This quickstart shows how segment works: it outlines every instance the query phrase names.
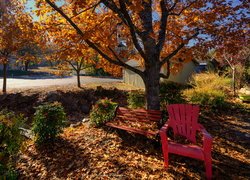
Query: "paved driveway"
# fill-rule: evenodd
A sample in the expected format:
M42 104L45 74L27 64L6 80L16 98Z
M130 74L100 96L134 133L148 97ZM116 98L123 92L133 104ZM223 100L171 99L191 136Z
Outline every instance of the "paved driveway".
M51 76L51 77L28 76L27 76L21 76L23 77L13 78L8 78L7 81L7 89L26 88L39 87L54 86L52 85L58 86L62 85L75 84L76 86L77 82L77 77L75 76L60 78ZM120 82L122 81L121 79L103 78L94 77L88 76L81 76L81 81L82 85L86 84L95 83L105 83L116 82ZM3 80L4 79L0 78L0 87L2 86Z

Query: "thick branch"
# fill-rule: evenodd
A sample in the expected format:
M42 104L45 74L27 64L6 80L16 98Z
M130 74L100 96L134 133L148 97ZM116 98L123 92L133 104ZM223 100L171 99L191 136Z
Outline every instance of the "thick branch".
M160 77L165 78L163 79L168 79L170 75L170 60L169 60L165 63L167 63L167 73L165 74L160 73Z
M79 64L79 68L77 69L81 70L84 63L84 58L82 56Z
M142 49L142 48L139 43L138 40L136 33L135 27L133 23L129 14L128 13L126 5L123 0L119 0L120 5L120 9L124 16L124 17L126 20L127 21L131 36L132 36L132 39L135 46L138 51L144 59L146 58L145 54Z
M123 67L132 71L138 74L142 77L143 76L143 72L131 66L130 66L122 61L118 56L113 49L109 47L109 49L118 61L118 62L122 64L121 66L123 66Z
M75 71L77 71L77 67L76 69L74 65L70 60L65 60L66 62L70 64Z
M87 8L76 14L71 17L70 18L70 19L74 18L87 11L93 8L95 9L101 2L100 0L99 2L98 2L95 4Z
M169 75L166 75L162 73L160 73L160 77L166 79L170 78L169 77Z
M170 59L176 55L185 45L187 43L182 42L184 43L182 43L171 53L166 57L162 59L161 63L160 61L160 66L164 65L166 62L170 61ZM188 38L187 37L187 42L195 37L199 34L198 30L197 32Z
M159 38L157 46L158 55L160 53L163 47L166 37L166 29L167 25L168 11L165 4L164 0L162 0L160 3L162 12L161 19L161 21L159 22L161 22L159 34Z
M169 13L169 15L180 16L183 12L184 11L194 4L196 1L196 0L192 2L191 3L180 10L179 13L175 13L173 12L174 13ZM172 10L175 8L171 8ZM173 6L174 7L176 4Z
M117 7L117 6L113 0L102 0L102 3L116 14L117 14L125 25L129 27L129 25L127 19L125 18L123 13L119 7ZM133 25L133 27L137 34L140 34L141 33L135 25Z

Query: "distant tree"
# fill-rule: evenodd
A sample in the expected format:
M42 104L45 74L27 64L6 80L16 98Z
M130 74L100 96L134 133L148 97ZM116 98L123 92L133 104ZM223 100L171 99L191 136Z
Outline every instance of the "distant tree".
M41 57L42 51L35 42L31 42L29 41L20 48L17 53L18 55L18 62L21 62L24 66L24 71L28 71L28 70L30 63L34 62L35 63L39 63L41 61Z
M35 23L33 21L29 14L25 11L25 7L23 2L18 0L14 0L10 1L5 1L7 2L2 10L0 20L0 63L3 64L3 92L6 93L7 81L7 68L10 58L14 56L18 60L18 53L21 49L27 45L27 42L35 42L36 38L41 37L39 34L38 25ZM41 43L42 41L38 42Z

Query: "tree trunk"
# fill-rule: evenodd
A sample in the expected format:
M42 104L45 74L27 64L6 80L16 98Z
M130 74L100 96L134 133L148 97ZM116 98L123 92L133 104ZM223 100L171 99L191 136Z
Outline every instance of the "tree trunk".
M4 63L3 66L3 87L2 92L5 93L6 93L7 85L7 63Z
M77 73L77 85L80 89L81 87L80 74L80 70L76 71Z
M150 69L145 71L145 77L143 78L145 85L146 100L147 104L147 109L154 110L159 110L160 108L160 81L159 68L154 66L155 67L151 67Z
M23 70L28 71L29 61L25 61L24 65L26 66L24 67L25 69Z
M232 69L232 79L233 83L232 81L233 85L232 84L233 88L233 95L236 96L236 88L235 75L235 71L236 73L235 68L234 66Z

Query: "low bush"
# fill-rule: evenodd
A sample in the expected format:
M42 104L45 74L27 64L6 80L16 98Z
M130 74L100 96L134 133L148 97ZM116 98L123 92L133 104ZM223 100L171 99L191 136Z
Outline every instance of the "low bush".
M182 91L187 88L187 85L182 85L184 84L177 83L170 81L165 81L160 84L160 91L161 101L161 105L164 106L163 108L165 108L165 106L169 104L184 103L185 101L184 97L183 96Z
M128 99L127 97L128 107L130 108L134 108L132 109L139 108L144 108L146 103L145 99L145 95L143 91L137 90L136 91L132 91L128 93Z
M117 103L113 102L109 99L105 98L98 101L96 103L93 107L90 113L90 124L93 126L97 127L102 125L110 120L114 118L115 114L116 106L117 108Z
M187 97L190 102L197 104L204 105L208 105L214 107L223 107L225 104L225 97L226 99L225 93L219 90L215 90L203 88L199 88L195 89L191 89L184 91L184 93Z
M228 91L230 88L231 83L231 79L223 76L219 76L218 74L210 72L206 73L202 73L194 75L191 80L190 84L195 88L203 88L219 90L224 91Z
M17 179L17 174L14 169L16 157L22 145L23 139L22 135L21 135L19 127L23 126L23 125L26 120L22 115L16 115L12 112L6 110L2 110L1 112L0 110L0 180L3 176L3 179Z
M53 102L55 103L47 103L43 105L38 106L34 115L34 118L33 125L32 129L36 137L35 141L38 145L46 143L53 142L60 133L61 133L66 121L66 115L63 108L61 104L57 102Z
M214 73L203 73L199 74L196 74L191 82L193 88L191 89L184 90L183 94L185 95L190 102L202 105L208 105L214 107L222 107L225 105L225 101L227 97L227 92L229 91L230 85L230 79L218 75Z

